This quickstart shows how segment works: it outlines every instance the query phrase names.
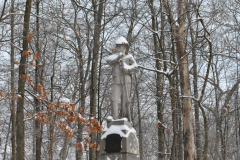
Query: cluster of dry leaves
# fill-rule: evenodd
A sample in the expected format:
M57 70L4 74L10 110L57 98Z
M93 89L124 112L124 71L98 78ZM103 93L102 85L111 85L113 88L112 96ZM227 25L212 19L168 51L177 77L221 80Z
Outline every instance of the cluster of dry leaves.
M30 75L29 74L25 75L21 74L23 75L19 75L19 78L29 82L30 85L33 89L35 91L37 90L38 94L33 95L38 101L47 104L47 111L42 111L34 114L28 113L26 113L27 120L30 120L32 118L42 123L40 124L43 125L45 124L48 125L50 124L56 127L56 129L60 129L63 132L65 132L65 137L69 138L73 136L74 135L74 131L70 126L71 123L76 122L86 126L86 130L89 134L94 133L101 133L103 127L99 125L99 122L94 118L96 117L91 117L88 121L85 117L85 113L82 113L83 110L81 106L77 112L75 108L76 108L75 104L71 103L63 103L59 101L55 103L53 102L49 102L47 97L46 94L43 84L39 84L35 87ZM88 148L94 148L95 152L100 150L100 145L96 146L96 144L91 143L91 138L89 137L85 137L84 142L76 143L76 147L78 151L81 147L81 149L86 151L88 146L90 147ZM13 96L13 91L11 91L8 96L6 96L2 93L0 93L0 100L2 100L3 99L6 103L8 99L12 98L17 101L23 97L21 95ZM30 47L29 51L24 51L22 52L22 56L26 56L27 57L31 56L32 49ZM33 56L33 60L37 61L37 60L39 56L39 52L37 50ZM30 33L28 39L29 43L32 39L32 36L35 35ZM54 124L52 117L56 115L56 121ZM34 61L30 61L30 66L34 66ZM14 64L19 65L18 61L14 61ZM37 64L39 65L36 67L42 68L41 64ZM11 109L11 113L15 112L13 111L15 110Z

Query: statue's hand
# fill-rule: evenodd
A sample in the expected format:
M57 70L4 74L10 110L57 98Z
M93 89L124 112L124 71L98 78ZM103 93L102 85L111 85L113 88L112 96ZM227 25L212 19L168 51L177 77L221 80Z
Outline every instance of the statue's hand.
M123 57L123 53L121 51L118 55L118 57L119 59Z

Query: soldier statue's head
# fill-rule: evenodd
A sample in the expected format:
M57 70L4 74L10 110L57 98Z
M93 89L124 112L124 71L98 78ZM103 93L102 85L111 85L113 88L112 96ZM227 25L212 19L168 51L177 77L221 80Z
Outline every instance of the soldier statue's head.
M122 52L124 55L126 50L129 45L127 40L123 37L120 37L115 41L116 47L117 52Z

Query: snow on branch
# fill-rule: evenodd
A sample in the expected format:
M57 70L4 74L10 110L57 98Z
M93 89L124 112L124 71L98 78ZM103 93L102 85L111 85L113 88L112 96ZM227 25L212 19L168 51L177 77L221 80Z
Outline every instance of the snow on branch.
M180 97L185 98L190 98L195 101L198 102L199 106L202 111L202 113L203 111L205 115L204 109L202 108L204 108L212 112L214 112L212 109L206 106L205 106L201 103L199 98L196 98L192 96L188 96L180 95Z
M138 67L143 69L155 72L166 75L167 77L169 74L169 72L165 72L160 70L154 69L149 68L141 66L142 65L138 65Z
M24 49L17 46L12 43L11 44L12 46L17 49L21 51L22 53L23 50Z
M152 58L152 59L164 62L169 63L173 65L176 65L173 61L169 60L165 60L157 58Z
M0 18L0 22L1 22L9 17L9 16L14 15L23 15L25 14L15 13L9 13L5 15Z

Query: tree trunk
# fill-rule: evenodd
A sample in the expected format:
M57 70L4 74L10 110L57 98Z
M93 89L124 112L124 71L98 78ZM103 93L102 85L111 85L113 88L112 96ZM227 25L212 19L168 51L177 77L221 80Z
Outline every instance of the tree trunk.
M71 138L64 137L64 143L62 148L60 152L60 160L66 160L67 159L68 151L68 146L70 139Z
M12 93L11 106L11 114L12 132L11 138L12 148L12 155L11 160L16 160L16 133L15 135L16 129L16 121L15 106L15 102L13 98L15 95L15 89L14 84L15 86L14 78L15 80L14 62L15 53L14 52L14 48L11 44L11 89ZM11 15L11 43L14 44L14 15ZM14 13L14 1L16 0L11 0L11 13Z
M182 129L183 131L182 124L182 106L180 101L179 92L179 77L177 69L174 74L175 83L174 81L175 88L176 100L176 105L175 109L177 110L177 118L176 122L178 126L178 131L177 136L178 136L177 140L178 145L176 158L177 156L178 158L178 160L183 160L183 142ZM176 65L176 59L175 55L176 55L175 51L174 40L174 33L172 33L171 36L172 47L173 61ZM175 27L171 28L175 30Z
M187 15L188 20L190 28L191 45L194 47L192 47L192 51L193 69L193 77L194 93L194 97L198 99L198 87L197 66L196 51L195 47L196 41L198 39L194 38L193 32L194 32L192 25L192 20L190 16L190 12L188 12ZM202 160L202 153L201 136L200 126L199 113L199 109L198 102L196 101L194 101L195 116L196 136L196 142L197 156L197 160ZM190 8L191 7L187 8L190 9ZM196 30L198 30L197 28Z
M163 119L163 113L164 107L161 101L162 93L162 85L161 87L162 81L162 75L159 73L157 73L156 84L156 94L157 100L156 98L157 108L157 113L158 121L160 121L158 124L158 159L160 160L165 159L165 140L164 131L165 127L162 125ZM151 11L152 17L152 30L155 31L157 27L155 18L156 20L155 12L153 6L153 0L149 0L149 7ZM155 57L158 58L156 59L161 58L161 56L158 51L159 51L158 43L157 38L157 34L155 33L153 33L154 47ZM157 70L161 70L161 65L158 60L156 60L156 66ZM160 41L159 43L161 43Z
M222 132L221 125L221 119L220 121L221 117L217 117L216 122L216 157L215 158L216 160L220 160L221 158L220 159L221 155L221 136Z
M52 112L50 113L53 115L50 115L50 134L49 141L50 141L49 145L49 149L48 153L49 157L49 160L53 160L53 147L54 131L55 128L54 127L56 116L56 114ZM54 86L55 70L55 65L57 53L58 43L59 43L58 36L57 37L57 41L56 41L54 57L53 56L52 72L53 72L51 78L51 83L50 94L51 94L50 98L50 102L53 102L54 96L53 98L54 90ZM57 36L59 33L59 26L57 26Z
M6 159L7 148L9 136L10 131L11 123L9 123L8 133L7 134L5 146L4 148L3 159L4 160Z
M93 53L92 64L91 77L90 96L90 117L96 116L97 100L97 77L98 69L97 71L98 66L99 54L100 42L101 24L102 19L103 7L104 0L100 0L99 5L97 10L97 2L94 0L92 0L92 2L93 8L95 12L94 13L94 40ZM89 157L90 160L92 160L96 159L96 154L94 150L94 148L90 148ZM96 143L96 133L90 133L91 143Z
M41 125L39 120L35 120L35 125L36 143L36 147L35 145L36 151L36 160L41 160L41 153L42 135L42 130ZM39 44L39 16L39 0L37 0L36 5L36 11L37 15L36 20L36 35L37 39L36 44L36 51L40 53ZM36 88L35 93L36 95L38 91L37 89L37 86L39 82L39 71L38 67L39 61L39 57L36 61L35 72L35 84ZM34 100L35 105L35 109L36 115L39 111L40 112L39 100L36 97Z
M179 160L183 160L183 145L182 126L182 117L181 119L182 113L182 109L180 100L179 95L179 83L178 70L174 71L173 79L174 79L172 83L170 78L169 82L171 82L174 87L175 85L175 91L174 91L177 96L176 97L176 103L171 102L173 106L174 105L176 104L177 107L171 106L173 107L172 110L177 110L177 115L177 117L175 121L173 117L173 122L174 124L176 120L176 123L175 125L178 125L177 138L178 148L176 154ZM165 10L168 11L169 15L169 24L171 24L171 41L172 45L171 49L172 57L172 61L176 64L177 64L175 54L176 56L175 49L175 45L174 38L176 34L176 24L172 22L174 22L175 21L173 17L172 7L168 1L165 1ZM173 91L172 90L170 96L174 96L175 95L171 95ZM174 136L176 136L176 131L174 132ZM172 113L172 117L173 116L176 114ZM175 130L177 129L176 128L172 128ZM173 144L175 143L173 139ZM172 153L170 154L174 154L176 153ZM171 158L175 158L173 157L171 156ZM173 151L173 148L172 149Z
M176 122L177 127L178 125L177 132L177 143L178 145L176 151L176 157L178 157L178 160L183 160L183 145L182 126L182 109L179 94L179 84L178 71L176 70L174 74L174 81L176 82L173 82L175 87L174 86L176 98L176 105L175 109L177 113ZM172 47L173 61L176 65L175 51L174 40L174 34L171 34Z
M177 140L177 134L178 136L177 130L176 109L175 105L176 107L175 88L177 86L174 86L174 80L170 77L168 77L170 86L170 95L171 99L172 113L172 118L173 132L174 136L173 134L173 140L171 149L171 153L170 160L174 160L176 155L175 152L176 152Z
M23 52L21 53L21 57L19 69L19 75L18 88L18 92L21 96L23 98L20 98L17 104L17 114L16 121L17 133L16 137L17 147L17 156L18 160L23 160L25 159L24 154L24 143L25 145L24 136L24 103L25 83L25 78L22 77L26 75L25 74L26 60L27 58L25 53L28 52L28 45L29 25L31 8L31 0L27 0L26 3L26 7L24 17L23 39Z
M177 121L178 119L178 147L177 151L178 155L177 158L178 156L178 160L183 160L183 134L182 119L182 106L180 101L179 92L179 88L177 88L177 104L178 116ZM176 77L176 86L178 86L178 80L179 82L178 75L174 76Z
M181 93L183 97L182 99L183 109L183 114L184 144L184 159L189 160L197 159L196 158L196 151L194 141L193 118L192 103L191 96L189 75L188 62L188 57L186 52L185 37L185 29L186 31L185 24L185 14L186 10L185 5L185 0L178 0L178 15L179 19L178 20L179 26L177 29L176 41L177 49L178 60L180 61L179 69L180 73L180 79Z
M142 134L142 126L141 122L142 124L141 115L140 105L139 92L139 82L136 82L135 89L136 89L135 94L136 92L137 103L138 113L138 117L139 133L139 148L140 156L140 160L143 160L143 146L142 141L143 143ZM137 81L137 77L135 74L135 78Z
M85 108L85 87L84 70L84 62L82 54L81 44L81 40L79 36L77 39L78 43L78 48L79 48L78 52L79 68L79 77L80 75L79 87L80 91L79 92L79 97L81 98L80 103L80 107L82 107L82 111L84 114ZM81 143L83 139L82 136L84 129L82 124L78 123L78 127L77 134L78 132L77 139L77 143ZM77 151L76 149L76 160L81 160L83 152L82 151L80 147ZM89 57L91 57L90 54L92 53L89 53ZM87 75L87 71L85 75L86 77ZM91 59L87 60L90 61L90 60ZM81 114L80 111L79 114Z

